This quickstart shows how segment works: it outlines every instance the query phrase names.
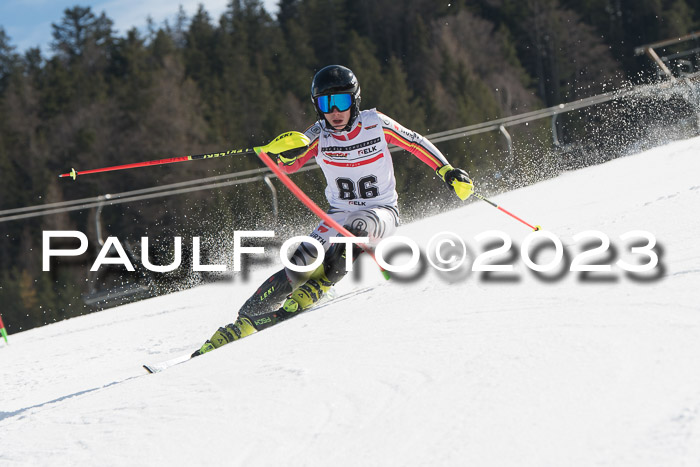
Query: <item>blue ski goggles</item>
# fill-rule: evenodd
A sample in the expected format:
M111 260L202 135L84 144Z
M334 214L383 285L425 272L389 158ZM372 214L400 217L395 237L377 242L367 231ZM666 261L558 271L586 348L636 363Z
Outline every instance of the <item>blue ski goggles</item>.
M334 106L340 112L348 111L352 105L353 98L351 94L333 94L329 95L320 96L315 99L316 104L319 110L324 113L330 113Z

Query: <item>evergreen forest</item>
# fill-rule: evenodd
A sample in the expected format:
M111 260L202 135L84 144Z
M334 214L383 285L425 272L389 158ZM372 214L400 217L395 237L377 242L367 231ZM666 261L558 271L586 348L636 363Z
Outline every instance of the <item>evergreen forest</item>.
M0 25L0 211L120 193L263 168L255 156L224 158L60 179L63 172L263 145L287 130L302 131L317 119L309 98L310 81L318 69L335 62L350 67L361 81L363 109L377 108L407 127L425 135L531 111L658 79L656 68L648 57L635 55L635 47L691 33L700 28L700 0L280 0L278 11L271 15L258 0L231 0L222 16L213 18L203 5L193 16L181 13L159 25L144 17L142 26L117 35L107 14L77 4L51 24L53 40L48 54L34 48L20 52ZM0 312L10 333L83 314L114 304L106 301L86 304L85 297L103 290L121 290L133 284L148 283L148 295L157 295L218 278L194 276L187 270L157 278L116 269L100 273L88 272L100 248L98 237L115 236L138 258L140 237L150 235L154 262L171 262L173 237L201 236L207 262L226 262L232 230L275 229L279 238L308 233L316 221L278 182L279 212L273 213L268 186L256 181L125 203L68 211L0 223ZM480 186L497 191L537 160L526 160L507 174L502 170L505 146L495 134L454 140L437 145L454 165L465 168ZM406 220L457 206L457 202L429 168L408 153L394 156L401 207ZM50 273L42 271L42 231L79 230L90 238L90 249L82 257L53 260ZM547 123L520 129L518 151L545 157L551 138ZM323 196L324 180L318 171L308 171L292 177L321 207L326 207ZM77 248L76 242L65 241L63 248Z

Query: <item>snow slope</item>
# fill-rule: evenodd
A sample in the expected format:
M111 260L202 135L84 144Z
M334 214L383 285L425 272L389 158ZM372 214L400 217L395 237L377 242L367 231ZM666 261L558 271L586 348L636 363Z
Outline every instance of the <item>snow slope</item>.
M418 274L385 282L367 257L359 261L360 274L339 283L340 298L326 306L157 375L144 374L141 363L162 361L198 347L218 326L233 321L236 311L261 280L277 267L251 273L249 280L204 286L11 335L9 347L0 343L0 464L5 465L378 465L618 466L697 465L700 460L700 245L700 137L575 172L494 198L502 206L558 235L572 256L581 248L571 237L585 230L599 230L610 237L615 250L598 261L612 263L618 258L642 262L618 236L630 230L646 230L657 236L660 264L643 281L617 269L584 277L568 271L538 279L515 254L494 260L515 263L515 272L485 276L465 269L441 274L429 267ZM460 209L401 227L399 234L414 238L424 249L431 235L444 230L458 233L475 253L484 249L473 237L493 228L510 234L516 249L530 231L484 202L474 202ZM539 260L545 263L552 250L545 250Z

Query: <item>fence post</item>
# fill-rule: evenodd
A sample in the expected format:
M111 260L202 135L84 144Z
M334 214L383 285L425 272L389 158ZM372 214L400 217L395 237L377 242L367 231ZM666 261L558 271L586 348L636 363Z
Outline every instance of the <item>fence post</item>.
M662 59L656 53L652 47L646 47L645 50L646 54L650 57L670 80L675 83L676 79Z
M272 195L273 210L273 214L275 222L279 221L278 220L278 201L277 192L269 176L270 175L265 175L263 179L266 185L270 188Z
M509 161L508 166L512 166L514 162L513 147L511 135L509 133L506 129L504 125L500 125L499 127L499 131L503 134L506 139L508 145L509 157Z
M553 143L555 147L560 147L561 145L559 138L557 123L558 114L555 113L552 117L552 131Z

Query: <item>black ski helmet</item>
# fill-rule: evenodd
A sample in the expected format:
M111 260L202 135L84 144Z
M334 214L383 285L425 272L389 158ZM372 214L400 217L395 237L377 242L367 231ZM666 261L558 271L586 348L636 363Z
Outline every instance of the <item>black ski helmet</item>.
M360 103L361 99L359 82L355 75L350 69L340 65L331 65L323 68L316 73L312 81L311 90L311 99L319 119L324 120L325 118L324 114L318 107L316 101L317 97L325 95L346 93L351 95L353 103L351 107L351 114L346 131L350 128L360 112Z

